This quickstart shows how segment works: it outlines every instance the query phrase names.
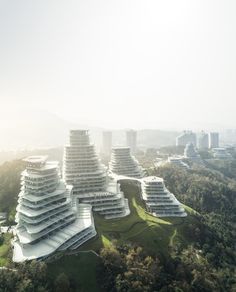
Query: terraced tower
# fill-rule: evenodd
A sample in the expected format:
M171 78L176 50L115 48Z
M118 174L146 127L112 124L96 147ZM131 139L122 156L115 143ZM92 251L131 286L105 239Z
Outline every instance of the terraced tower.
M99 159L95 151L94 145L90 143L89 135L88 130L71 130L70 133L69 144L65 146L64 150L63 167L63 177L67 184L73 185L73 194L79 197L83 193L97 191L104 191L106 187L106 182L107 178L106 171L105 167L101 164Z
M127 216L129 213L128 201L125 199L123 194L120 190L120 186L116 182L111 180L108 176L106 167L101 163L96 153L94 145L90 141L88 130L70 130L69 144L65 146L64 150L63 167L63 178L66 183L73 185L73 196L75 201L77 200L81 203L87 203L91 205L94 211L99 212L99 214L104 215L106 219Z
M22 173L22 183L21 191L19 195L16 217L17 226L15 232L15 237L13 243L14 248L13 253L13 261L20 262L26 260L46 258L55 252L56 250L75 249L96 234L90 205L83 204L72 207L71 196L73 187L64 183L59 177L58 162L48 162L46 156L31 156L24 160L26 163L26 168Z
M139 164L135 157L131 155L129 147L113 147L112 149L111 160L109 164L109 167L110 171L118 175L128 176L129 177L140 178L144 176L144 171L142 167Z
M165 186L163 179L155 176L147 177L141 180L142 196L143 200L145 201L147 210L154 215L158 217L183 217L187 216L184 209L179 202L175 197Z

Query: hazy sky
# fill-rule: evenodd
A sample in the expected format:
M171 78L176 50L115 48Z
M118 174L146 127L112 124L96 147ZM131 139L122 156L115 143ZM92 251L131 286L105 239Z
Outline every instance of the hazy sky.
M190 128L198 125L202 128L213 124L236 128L236 0L220 0L185 0L156 0L152 1L128 0L81 0L0 0L0 86L1 116L14 116L10 111L25 108L38 108L54 113L68 120L111 128L131 127L136 128L158 128L169 127Z

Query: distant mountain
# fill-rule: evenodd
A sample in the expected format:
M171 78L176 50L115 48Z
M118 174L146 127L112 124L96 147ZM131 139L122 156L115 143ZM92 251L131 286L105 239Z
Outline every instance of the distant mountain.
M24 111L21 110L5 117L4 116L4 121L0 127L0 136L3 137L0 141L0 149L8 150L15 149L28 149L43 148L56 147L64 145L68 138L68 133L71 128L83 128L91 130L91 134L95 136L95 140L97 140L99 129L93 128L89 128L88 126L76 124L66 121L59 117L53 114L46 111L39 110L29 111L26 110Z

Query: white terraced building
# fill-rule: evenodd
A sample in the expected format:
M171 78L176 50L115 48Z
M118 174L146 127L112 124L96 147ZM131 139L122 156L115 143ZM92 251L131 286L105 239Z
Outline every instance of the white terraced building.
M22 183L21 191L19 195L16 217L17 226L14 232L15 236L13 243L13 262L20 262L35 259L44 259L51 255L57 250L74 249L78 247L86 241L96 235L92 213L91 206L87 204L83 204L73 207L71 200L72 186L67 185L59 178L58 162L48 162L46 156L31 156L24 160L26 163L26 168L22 173Z
M108 219L122 217L128 215L130 212L127 199L125 199L123 194L120 190L120 185L116 182L111 180L108 176L106 167L102 165L96 153L94 145L90 143L89 133L88 130L70 130L70 140L69 145L66 145L64 151L64 156L63 177L66 183L73 185L73 196L75 200L78 199L80 203L89 203L93 208L93 210L104 216Z
M128 147L113 147L112 149L111 160L109 164L109 168L111 172L115 173L113 174L121 175L129 177L140 178L144 176L144 172L143 168L139 165L138 161L131 155L130 148Z
M106 187L106 182L107 178L106 169L101 163L95 151L94 145L90 143L89 135L88 130L70 130L69 144L65 146L64 150L63 167L63 178L67 184L73 185L73 194L76 196L87 192L100 191L104 191Z
M155 216L160 217L183 217L187 216L186 212L179 202L175 197L165 186L163 179L155 176L151 176L142 179L141 182L142 194L142 198L145 202L147 210Z
M184 162L183 163L182 157L175 156L172 156L168 157L168 163L169 163L178 167L185 169L189 169L189 165Z

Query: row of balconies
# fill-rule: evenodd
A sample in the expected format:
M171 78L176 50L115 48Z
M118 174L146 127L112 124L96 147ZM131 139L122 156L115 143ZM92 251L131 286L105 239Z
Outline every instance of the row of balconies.
M45 215L49 214L51 212L49 211L54 211L57 209L61 208L61 207L69 205L71 203L70 199L68 199L64 201L65 202L55 204L53 203L39 210L35 210L21 205L18 205L16 209L19 213L30 218L38 219Z
M113 199L103 200L97 200L89 198L85 199L81 199L80 197L80 202L85 203L91 204L92 206L96 205L97 206L104 205L108 205L112 204L113 205L115 203L119 204L123 198L124 197L119 196L115 197L114 195Z
M23 181L21 184L24 189L27 190L32 191L30 190L35 191L40 192L38 191L44 192L48 192L46 191L53 189L51 188L56 188L58 185L59 181L54 181L49 183L45 185L40 186L36 186Z
M79 242L83 242L85 238L88 238L88 234L89 235L95 232L95 234L96 234L95 230L93 226L91 226L87 228L78 233L65 242L60 248L60 250L65 250L72 247L73 246Z
M70 167L67 165L64 170L65 172L66 170L66 174L71 174L90 173L99 172L100 168L99 169L99 165L89 166L82 166ZM105 171L100 171L100 173L104 172Z
M16 215L16 222L20 222L21 220L25 222L30 224L34 224L36 225L45 220L46 220L51 217L60 213L65 212L65 211L70 209L70 206L68 205L66 205L59 208L53 209L52 211L44 213L45 214L35 217L31 217L25 216L23 213L19 213L19 211Z
M43 239L45 239L49 237L59 230L64 228L69 225L74 221L75 221L75 218L71 218L70 220L65 221L63 220L52 226L54 228L49 228L44 230L36 235L32 235L28 237L28 241L24 240L26 241L24 242L20 240L21 237L23 241L23 237L20 236L20 233L17 234L19 239L22 244L35 244L42 240ZM61 244L64 242L62 241L63 242L57 242ZM55 237L54 240L55 241L56 241Z
M80 240L72 246L70 248L68 248L73 250L76 249L88 240L96 235L96 233L95 229L91 230L87 235L83 236L84 237L80 239L82 240Z
M107 209L103 210L99 210L99 213L102 215L108 215L112 214L113 215L117 214L124 213L124 207L119 207L121 208Z
M69 171L70 170L65 170L64 175L64 177L74 177L80 179L84 178L85 179L93 178L96 179L96 178L100 179L102 177L106 177L107 175L103 170L97 171L93 171L85 173L81 173Z
M21 176L21 180L26 180L28 179L32 181L45 181L43 180L48 179L52 177L58 177L58 173L56 171L49 174L44 175L42 174L35 175L31 173L26 172L28 171L23 171Z
M32 209L36 210L40 210L41 209L46 207L44 206L49 206L53 203L59 203L66 200L68 198L64 196L56 196L58 197L53 197L47 200L39 201L41 202L36 202L32 203L24 199L21 198L17 201L23 206Z
M64 212L58 216L53 216L53 218L51 217L37 225L34 225L24 224L24 226L29 234L34 234L39 233L45 229L53 225L61 220L65 220L69 219L73 217L75 220L75 214L71 211L67 211L69 212Z
M53 182L57 182L59 181L59 177L57 176L53 176L55 177L51 177L43 180L38 181L40 180L32 180L28 178L26 179L23 178L22 180L25 184L29 185L38 186L42 186L47 185Z
M75 217L74 217L67 220L61 219L54 224L45 228L41 232L33 234L29 234L26 230L24 226L23 227L23 228L18 227L17 231L17 235L19 239L22 244L27 244L31 243L31 244L37 240L42 238L42 237L51 233L60 228L63 228L63 226L74 221L75 219Z
M67 197L70 195L71 191L71 189L64 189L58 188L53 192L52 192L44 194L40 193L36 195L34 193L33 195L30 193L22 191L19 194L19 198L22 198L30 202L34 203L34 202L36 203L44 200L50 198L63 195L66 197Z

